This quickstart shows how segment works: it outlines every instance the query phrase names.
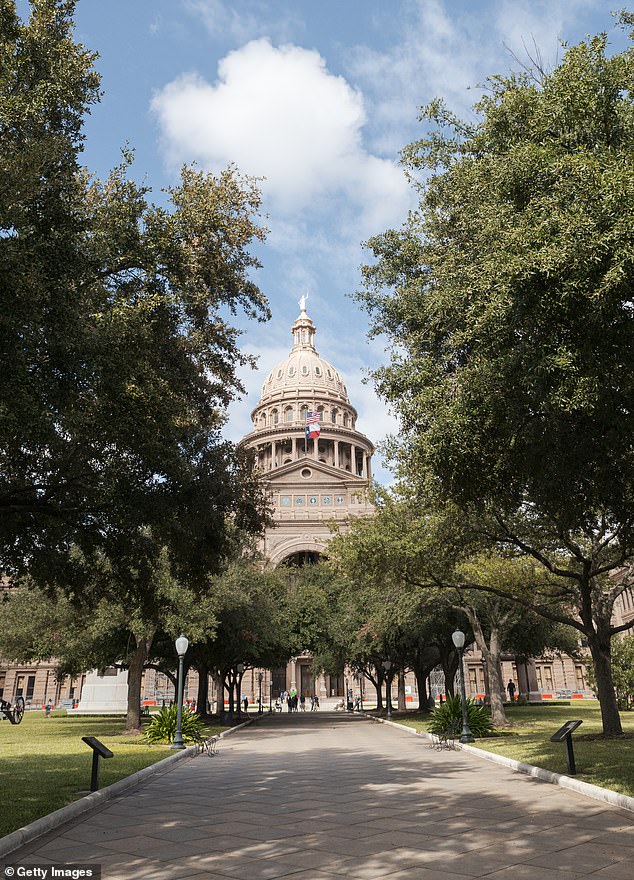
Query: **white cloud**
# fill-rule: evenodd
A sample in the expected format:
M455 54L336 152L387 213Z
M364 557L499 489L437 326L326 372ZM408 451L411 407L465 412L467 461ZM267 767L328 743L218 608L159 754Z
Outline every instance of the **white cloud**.
M292 7L286 7L275 15L271 14L270 4L261 0L243 0L238 4L225 3L221 0L183 0L185 9L190 13L200 19L211 37L220 40L231 40L239 44L258 37L275 35L278 40L289 40L292 34L304 28Z
M375 49L362 44L348 52L347 69L351 81L363 88L371 122L372 150L395 153L421 133L417 124L418 108L441 96L458 115L468 116L480 93L479 87L491 75L518 69L519 65L510 52L523 61L529 61L524 47L531 49L536 44L547 67L557 63L559 37L575 26L582 14L602 7L602 0L492 0L475 4L470 9L460 10L449 0L403 0L395 38L385 48ZM375 26L387 30L387 18Z
M379 229L396 218L403 218L410 202L410 191L400 168L393 162L369 154L362 145L362 130L366 120L363 96L342 77L331 74L319 53L292 45L275 47L266 39L258 39L226 55L218 64L218 79L213 85L195 73L184 74L164 87L152 100L152 109L158 118L169 160L175 164L196 159L205 167L215 171L232 161L245 173L266 178L261 185L275 216L297 214L309 206L329 210L331 198L342 197L354 206L364 225Z

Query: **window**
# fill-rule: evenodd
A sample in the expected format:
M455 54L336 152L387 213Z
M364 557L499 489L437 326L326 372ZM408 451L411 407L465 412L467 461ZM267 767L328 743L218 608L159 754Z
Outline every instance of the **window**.
M35 675L29 675L27 679L27 684L26 695L25 699L28 701L32 700L34 692L35 684Z
M552 692L553 688L553 671L551 666L544 666L544 682L548 692Z
M303 365L301 371L303 376L308 376L309 374L309 368L307 365Z
M271 413L271 423L276 426L279 422L279 413L277 409L273 409Z
M295 374L295 367L292 365L291 364L288 368L288 375L289 377L293 377Z
M314 371L316 376L321 377L322 373L322 371L320 367L319 366L315 366Z
M584 691L586 686L585 679L585 671L583 665L580 664L575 666L576 683L578 691Z
M477 679L477 670L474 668L468 668L469 686L470 694L475 694L478 692Z
M285 421L286 423L290 423L293 421L293 417L294 413L292 408L287 408L285 412Z

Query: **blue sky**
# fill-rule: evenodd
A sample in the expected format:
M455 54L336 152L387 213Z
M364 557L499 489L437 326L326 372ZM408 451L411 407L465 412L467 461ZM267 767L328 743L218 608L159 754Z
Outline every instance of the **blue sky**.
M175 181L180 165L194 161L204 168L217 171L233 161L243 172L261 177L269 239L257 250L263 266L256 278L270 302L273 318L266 326L244 324L243 347L261 358L258 373L243 375L249 396L232 407L226 433L234 441L250 429L250 412L258 399L262 378L291 348L290 326L299 311L298 298L308 292L308 311L317 325L317 348L344 375L352 401L359 411L358 427L377 444L396 425L361 377L385 357L380 342L366 340L367 319L348 295L359 286L359 267L365 257L360 242L389 227L401 225L413 199L398 163L399 149L418 136L417 108L439 95L456 111L467 115L485 76L518 68L509 51L525 58L524 45L537 45L547 65L561 56L560 40L573 44L589 33L610 30L616 46L623 43L609 10L626 5L626 0L408 0L278 0L78 0L75 36L98 54L104 97L86 123L85 163L101 177L119 161L120 149L128 142L136 151L135 174L157 191ZM377 460L379 480L390 479ZM28 13L28 3L18 2L20 13Z

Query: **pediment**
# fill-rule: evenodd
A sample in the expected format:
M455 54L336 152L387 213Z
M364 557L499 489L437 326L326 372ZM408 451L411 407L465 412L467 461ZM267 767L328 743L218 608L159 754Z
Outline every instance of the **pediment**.
M309 458L302 458L266 472L263 477L273 490L292 485L296 486L301 485L309 486L322 485L343 485L361 488L367 486L367 480L351 473L334 467L325 463ZM304 476L301 472L310 471L310 476Z

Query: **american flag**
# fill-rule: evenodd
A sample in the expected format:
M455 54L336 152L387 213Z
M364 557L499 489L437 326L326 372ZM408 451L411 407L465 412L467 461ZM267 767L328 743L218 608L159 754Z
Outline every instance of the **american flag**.
M306 423L307 425L319 423L321 414L318 410L314 412L306 412Z

